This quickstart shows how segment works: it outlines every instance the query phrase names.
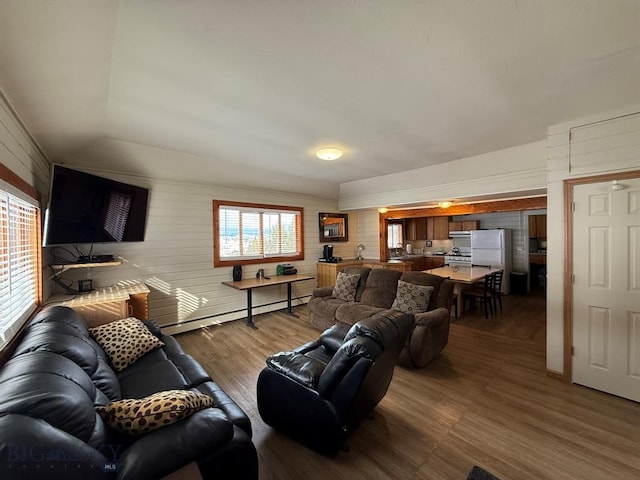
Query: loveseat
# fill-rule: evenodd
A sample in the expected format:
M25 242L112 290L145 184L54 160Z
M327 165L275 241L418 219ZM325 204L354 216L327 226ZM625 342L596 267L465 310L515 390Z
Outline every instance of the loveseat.
M335 324L348 327L361 320L393 308L403 308L402 302L395 302L400 281L404 282L405 287L414 285L433 288L429 293L427 306L423 309L411 307L414 323L400 355L399 364L408 368L423 367L433 360L445 347L448 341L453 287L453 283L448 279L422 272L401 272L389 269L372 269L367 267L349 266L341 271L348 276L359 276L357 282L353 299L337 297L335 287L322 287L314 289L308 305L310 323L321 331Z
M325 331L318 340L307 343L291 351L277 353L266 360L267 365L259 375L257 385L257 397L259 412L264 422L305 445L325 455L335 456L344 445L348 437L363 419L367 417L387 392L399 355L414 320L411 315L397 311L385 310L359 322L348 328L343 325L336 325Z
M251 424L246 414L210 377L200 364L184 351L173 337L162 334L154 323L137 321L146 336L150 335L162 343L120 371L113 367L120 361L109 356L92 337L82 317L68 307L47 307L37 314L28 326L11 357L0 371L0 478L13 479L158 479L195 462L203 479L258 479L257 453L251 439ZM132 423L118 420L117 428L107 421L118 413L142 412L145 407L132 407L131 411L113 408L120 400L129 399L133 403L156 392L169 392L168 397L189 395L188 404L157 403L133 422L142 431L154 428L146 433L123 433L119 428L132 428ZM139 335L131 335L131 348L139 348Z

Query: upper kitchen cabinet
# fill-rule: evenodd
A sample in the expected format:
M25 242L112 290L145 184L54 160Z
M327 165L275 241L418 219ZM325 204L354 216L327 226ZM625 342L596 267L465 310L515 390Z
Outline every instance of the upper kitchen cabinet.
M448 231L462 231L479 230L479 221L452 221L448 223Z
M449 225L448 217L421 217L419 218L410 218L406 220L406 240L444 240L448 239Z
M529 233L529 238L547 238L547 214L543 215L531 215L528 217Z
M406 240L423 240L427 239L427 218L423 217L419 218L413 218L407 219L406 224L407 231Z
M433 236L429 239L436 240L447 240L449 237L449 217L429 217L433 219Z

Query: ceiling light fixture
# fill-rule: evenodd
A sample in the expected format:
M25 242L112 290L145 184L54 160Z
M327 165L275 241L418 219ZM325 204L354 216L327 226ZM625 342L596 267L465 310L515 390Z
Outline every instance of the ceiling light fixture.
M612 183L609 188L610 188L611 191L618 191L622 190L626 188L626 186L622 184L620 184L618 180L613 180Z
M380 214L384 214L388 212L388 208L384 207L380 207L382 208L378 208L377 210Z
M438 205L441 208L449 208L451 205L452 207L453 202L449 201L441 201L443 202L439 202Z
M334 147L328 147L317 150L316 154L318 158L323 160L330 161L339 159L343 153L341 149Z

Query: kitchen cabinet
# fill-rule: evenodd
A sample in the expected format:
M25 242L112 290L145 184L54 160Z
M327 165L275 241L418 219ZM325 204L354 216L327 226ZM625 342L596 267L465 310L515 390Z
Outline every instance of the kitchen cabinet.
M421 218L414 219L416 220L416 240L423 240L427 239L427 220L426 216Z
M407 231L406 240L424 240L428 238L427 233L427 218L423 217L418 218L413 218L407 219L406 224Z
M378 264L371 265L369 264L365 264L362 266L367 266L371 268L383 268L391 270L395 270L399 271L403 273L411 271L412 267L409 263L388 263L381 266Z
M429 217L433 222L433 226L432 235L427 239L434 240L445 240L449 238L449 217ZM426 225L429 227L429 224Z
M469 230L478 230L479 228L479 221L463 221L462 224L462 230L466 231Z
M530 264L541 265L546 265L546 254L540 253L531 253L530 252L529 257Z
M429 240L433 240L434 238L434 218L436 217L426 217L426 239Z
M543 215L531 215L528 217L529 231L529 238L547 238L547 214Z
M403 272L411 271L412 266L410 263L413 259L406 262L386 262L374 260L362 260L348 259L337 263L317 262L317 287L326 287L335 285L335 281L337 277L337 273L348 266L360 266L372 268L372 269L381 268L396 270Z
M409 260L413 262L413 264L411 270L414 271L421 271L426 269L426 257L422 256L411 256L410 255Z
M406 220L406 240L444 240L448 239L449 226L448 225L448 217L420 217L418 218L410 218Z
M448 231L462 231L479 230L479 221L452 221L448 223Z
M424 270L427 270L444 266L444 257L425 257L425 266Z

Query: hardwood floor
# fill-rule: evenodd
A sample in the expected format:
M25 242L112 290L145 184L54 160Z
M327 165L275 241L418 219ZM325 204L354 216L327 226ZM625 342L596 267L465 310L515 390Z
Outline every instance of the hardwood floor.
M317 338L320 333L308 325L306 306L297 307L298 320L277 312L253 317L260 330L251 330L239 321L178 335L178 340L251 417L260 464L261 480L366 479L465 479L473 465L479 465L502 479L621 479L640 478L640 404L575 385L564 383L545 374L544 297L529 296L505 296L504 314L485 320L482 311L470 312L452 323L449 344L438 358L422 370L409 370L397 367L388 393L376 409L374 419L365 421L349 440L350 450L330 459L317 454L276 432L262 422L257 410L255 388L257 378L267 356Z

